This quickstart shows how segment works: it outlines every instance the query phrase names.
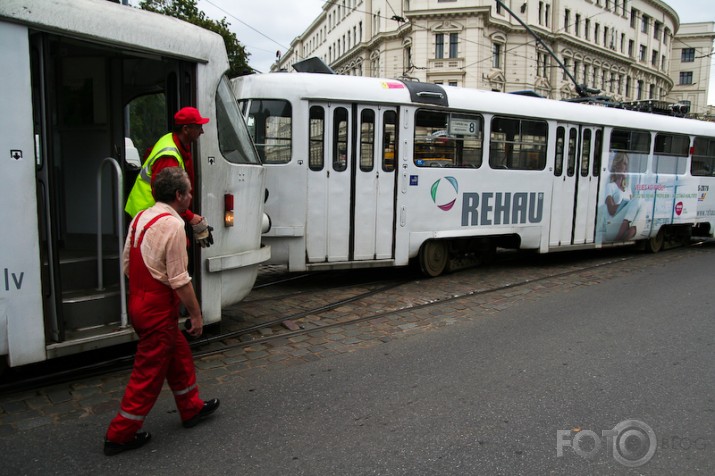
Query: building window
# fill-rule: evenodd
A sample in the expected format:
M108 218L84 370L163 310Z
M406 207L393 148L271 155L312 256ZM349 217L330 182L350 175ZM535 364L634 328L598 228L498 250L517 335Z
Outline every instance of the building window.
M647 49L646 45L640 45L640 50L639 59L641 62L645 62L647 57Z
M435 35L435 58L438 59L444 58L444 34L440 33Z
M575 34L577 37L580 36L580 28L581 16L580 14L576 14L575 17Z
M450 33L449 38L450 42L449 49L449 58L457 58L458 56L458 33Z
M695 48L683 48L681 51L681 62L694 62L695 56Z
M571 13L569 9L565 9L564 18L564 29L566 33L570 33L570 13Z
M642 15L641 24L641 32L647 34L649 30L649 17L646 15Z
M501 69L501 61L502 45L494 42L493 47L492 64L493 68Z
M652 52L652 56L651 60L652 66L656 67L657 69L658 65L658 58L659 54L657 50L653 50Z
M636 27L638 15L638 10L633 8L631 9L631 13L630 24L631 28L635 29Z
M546 78L548 77L548 63L549 57L547 53L543 52L537 52L537 77L541 77Z
M550 4L546 4L545 7L545 26L548 27L550 26Z
M594 30L594 36L595 44L599 44L600 40L600 25L599 23L595 23ZM605 45L605 38L604 40L604 47Z
M682 85L692 85L693 83L693 72L691 71L686 71L684 72L680 72L679 75L679 84Z
M585 38L586 40L590 40L590 21L589 19L585 19L585 23L584 30Z
M662 23L655 21L654 24L653 37L657 40L660 38L662 26Z
M634 40L629 40L628 43L628 56L632 58L633 56L634 58Z
M567 71L570 72L570 59L568 58L563 58L564 70L562 76L562 78L564 81L569 79L568 74L567 76Z

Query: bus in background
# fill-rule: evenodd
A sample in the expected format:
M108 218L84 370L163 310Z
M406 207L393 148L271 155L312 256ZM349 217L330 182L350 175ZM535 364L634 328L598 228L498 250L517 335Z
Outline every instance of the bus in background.
M227 80L228 60L221 36L173 18L101 0L3 0L0 4L0 55L4 66L1 96L5 112L1 119L0 143L5 158L0 161L2 220L0 256L0 365L16 366L136 340L126 313L125 287L120 258L128 221L122 208L138 170L138 158L172 127L173 114L183 106L195 106L210 120L193 150L196 178L193 209L213 225L214 245L204 250L195 245L190 251L190 265L206 325L220 321L222 307L240 301L253 287L259 264L267 260L271 249L261 246L265 174Z

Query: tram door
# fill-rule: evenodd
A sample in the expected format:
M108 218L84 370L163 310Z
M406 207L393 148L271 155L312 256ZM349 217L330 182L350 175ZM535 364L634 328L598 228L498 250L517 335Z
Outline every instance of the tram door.
M554 246L567 245L572 243L572 237L574 217L574 212L576 204L577 172L579 153L579 125L558 124L556 134L556 141L554 174L549 245Z
M573 237L573 244L580 244L593 243L595 238L595 222L596 218L600 164L600 157L602 150L602 142L603 132L601 128L591 127L582 127L581 134L581 144L580 163L578 170Z
M393 253L394 187L394 150L396 123L396 109L361 106L337 103L312 103L310 109L310 155L308 175L308 199L306 233L306 250L309 263L383 259L391 258Z
M352 126L352 106L348 104L330 103L310 105L310 156L308 177L306 239L307 258L309 263L347 261L349 253L350 221L350 203L351 189L349 157L352 153L352 142L349 137Z
M396 109L392 108L359 106L357 111L358 127L354 179L353 224L353 260L389 259L393 256L395 174L394 165L396 122Z

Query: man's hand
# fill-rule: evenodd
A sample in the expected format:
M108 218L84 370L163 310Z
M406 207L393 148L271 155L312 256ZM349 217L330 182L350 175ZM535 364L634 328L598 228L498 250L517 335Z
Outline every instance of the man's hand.
M213 227L209 226L205 218L201 217L195 224L193 219L191 224L194 236L194 240L203 248L211 247L209 246L214 243L212 233Z
M193 337L201 337L203 328L203 323L202 316L198 316L196 317L192 317L186 320L184 324L185 324L185 328L187 333Z

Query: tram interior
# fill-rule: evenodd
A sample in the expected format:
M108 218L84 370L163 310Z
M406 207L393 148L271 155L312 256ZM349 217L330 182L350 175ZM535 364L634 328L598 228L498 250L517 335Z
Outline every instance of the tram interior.
M119 268L119 243L124 235L128 220L123 211L124 198L130 189L138 171L137 162L158 137L168 131L168 98L178 96L180 63L157 57L138 56L119 49L102 47L38 32L32 39L33 106L37 149L37 185L40 222L45 315L48 342L59 342L100 334L118 325L120 317L119 283L122 278ZM103 271L101 281L97 273L101 248ZM101 233L98 241L98 210L101 210ZM117 165L107 161L111 157Z

